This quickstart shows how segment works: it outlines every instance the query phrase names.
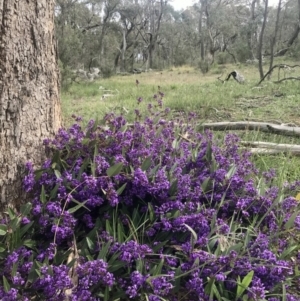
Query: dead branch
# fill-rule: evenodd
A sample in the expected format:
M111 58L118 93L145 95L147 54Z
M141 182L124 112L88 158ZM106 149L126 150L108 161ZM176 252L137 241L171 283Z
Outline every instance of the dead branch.
M224 84L225 82L226 81L221 79L222 75L223 76L223 72L219 77L216 78Z
M296 151L300 152L300 145L288 144L281 144L269 142L257 141L241 141L240 143L245 146L246 146L268 149L274 149L282 151Z
M208 129L221 131L226 130L257 130L263 132L275 133L277 134L289 136L299 136L300 138L300 127L292 127L284 125L278 125L265 122L255 122L249 121L247 122L243 121L239 121L237 122L224 122L208 123L204 123L199 126L203 129Z
M276 84L277 84L287 80L300 80L300 77L287 77L289 78L284 78L280 80L276 81L273 82Z
M249 149L247 148L248 151L253 154L258 154L275 155L281 153L285 153L279 150L268 149L260 148L251 148ZM299 154L300 156L300 153Z
M296 136L300 137L300 127L292 127L288 126L278 125L269 124L267 126L270 131L271 132L282 135L291 136Z
M252 142L248 141L240 141L241 145L245 146L251 153L258 154L273 154L284 153L293 155L298 156L300 156L300 145L284 144L279 144L268 142L256 141Z
M288 68L292 69L298 67L300 67L300 65L295 65L291 66L286 64L276 64L278 65L274 65L263 77L258 83L256 86L259 86L265 79L268 75L272 75L271 74L275 68Z
M203 129L209 129L222 131L225 130L256 130L269 131L267 127L268 124L269 126L269 123L262 122L258 122L246 121L248 122L243 121L240 121L236 122L222 122L208 123L204 123L200 125Z

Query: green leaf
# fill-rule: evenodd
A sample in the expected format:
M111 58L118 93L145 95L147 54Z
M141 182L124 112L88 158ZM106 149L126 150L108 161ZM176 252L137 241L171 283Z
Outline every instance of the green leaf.
M109 270L110 272L114 272L125 266L129 265L128 264L127 262L120 261L116 261L110 266Z
M46 197L44 185L42 185L41 193L40 196L40 200L42 204L45 204L46 202Z
M30 239L27 239L23 241L23 245L33 249L36 245L36 242Z
M181 287L180 285L181 279L182 270L180 266L176 268L174 278L175 278L174 287L174 292L176 293L180 291Z
M140 259L138 259L135 261L136 265L136 271L141 272L139 273L143 273L143 269L144 265L143 264L143 260L139 258Z
M231 179L234 174L235 174L237 169L235 165L232 165L232 166L225 176L225 178L229 180L230 179Z
M197 239L197 235L195 231L188 225L184 223L184 225L192 234L195 241L197 241L198 237Z
M40 274L40 270L39 272L40 267L38 263L39 262L35 260L29 273L27 280L29 283L33 283L38 277L39 279Z
M211 180L209 177L207 178L202 182L201 187L202 190L205 194L210 188Z
M3 236L7 234L7 225L1 224L0 225L0 236Z
M125 184L124 184L117 190L117 194L120 195L121 195L125 188L126 188L127 184L126 182Z
M117 233L118 241L119 243L123 243L124 241L125 233L123 225L121 221L118 221L117 228Z
M38 181L40 179L42 175L45 171L45 169L40 169L42 170L38 170L34 172L35 176L35 180Z
M178 181L177 179L173 181L169 189L169 194L170 196L174 196L176 194L178 185Z
M282 301L287 301L286 296L287 295L286 292L286 288L285 283L282 283Z
M59 170L55 169L54 168L54 173L58 179L61 178L61 174Z
M243 294L242 300L245 301L249 301L249 297L246 293L244 296ZM266 301L266 299L264 299L261 301Z
M248 288L248 287L252 281L254 275L254 271L250 271L243 279L242 284L243 285L247 288Z
M208 298L210 299L208 300L212 300L213 294L213 287L215 280L214 278L209 278L208 282L204 289L205 294L211 297Z
M106 174L107 172L107 176L111 177L115 176L119 174L123 167L123 163L121 162L120 162L116 164L107 169Z
M81 203L80 203L76 201L77 202L74 202L79 204L69 209L68 208L68 212L72 214L73 213L77 211L78 210L83 207L87 210L90 211L86 206L85 208L85 204L87 201L87 200L85 201ZM75 201L74 198L73 201Z
M170 241L163 241L158 244L152 247L154 252L156 252L168 243Z
M244 292L249 286L252 281L254 273L254 271L250 271L243 279L241 283L239 279L237 282L237 286L238 285L237 289L236 300L237 300L241 297Z
M287 230L293 227L294 226L294 222L296 218L300 213L297 210L296 213L295 211L286 223L284 227Z
M34 223L32 220L31 222L27 224L23 227L20 229L20 236L22 237L31 227Z
M92 161L90 165L91 171L91 173L94 178L96 175L96 164L93 162Z
M209 142L207 146L205 158L206 158L207 162L211 162L212 160L213 155L211 142Z
M148 205L148 209L150 222L153 222L155 219L155 213L152 205L149 201Z
M108 220L106 220L105 231L107 231L112 237L114 233L113 234L113 230L110 224L110 221Z
M20 214L21 212L22 216L26 216L30 213L32 206L32 204L31 203L27 203L22 205L21 204L20 210Z
M50 195L50 199L53 199L57 197L57 193L58 189L60 186L60 184L56 184L54 188L51 190Z
M15 230L19 227L21 220L21 218L17 217L16 217L9 222L9 226L13 231L17 231Z
M94 242L88 237L86 237L86 241L88 246L91 251L94 250Z
M104 301L108 301L109 299L109 287L107 286L106 285L104 297Z
M112 243L110 241L108 242L104 245L102 246L101 250L98 255L97 259L101 259L106 261L106 257L108 253L108 251Z
M6 293L10 291L10 286L8 282L6 277L4 275L3 278L3 283L4 289Z
M162 166L159 164L157 165L152 169L151 170L149 173L150 178L151 177L153 176L157 173L158 169Z
M154 276L160 275L161 273L164 262L164 259L161 259L160 263L159 263L154 272L153 275Z
M9 207L8 210L9 217L11 220L15 218L16 214L13 210L13 209Z
M216 285L215 286L215 282L212 287L213 291L213 292L215 296L218 300L219 301L223 300L221 299L221 295Z
M300 247L297 245L293 245L295 246L292 246L289 248L283 251L280 256L280 259L286 259L284 258L291 259L286 257L295 250L296 250Z
M86 170L90 163L90 159L88 158L86 158L81 165L80 169L77 175L77 179L80 180L83 172Z
M176 139L174 139L172 143L172 147L173 149L177 149L179 144L179 141Z
M146 158L142 164L141 168L143 172L144 171L147 171L150 167L152 163L152 159L150 155L149 157Z

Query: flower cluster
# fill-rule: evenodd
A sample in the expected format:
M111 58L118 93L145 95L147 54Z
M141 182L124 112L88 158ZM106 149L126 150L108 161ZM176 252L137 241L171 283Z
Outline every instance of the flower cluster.
M216 141L210 132L199 133L195 131L194 116L170 118L171 110L161 108L163 95L160 91L156 96L158 113L149 107L150 116L142 122L139 110L134 124L127 124L123 116L105 115L102 125L90 120L86 128L82 127L80 120L68 129L61 129L53 140L45 140L45 147L51 158L46 161L41 170L34 171L31 164L27 164L28 174L24 180L24 189L33 193L32 207L28 216L23 216L21 226L32 231L24 236L24 240L30 238L36 241L36 245L18 248L7 252L6 260L0 263L4 268L2 274L11 286L0 282L0 300L23 300L35 290L39 300L101 300L104 295L118 299L147 300L219 300L218 294L229 300L242 300L244 294L251 301L264 299L270 301L278 300L274 296L283 293L283 286L289 301L300 299L296 292L300 290L295 268L300 262L297 246L299 238L300 222L299 203L290 196L285 197L283 190L270 186L272 173L264 173L258 182L259 173L251 161L250 153L239 151L237 136L230 134L221 141ZM253 271L253 277L238 297L238 281L246 280ZM8 222L14 225L9 216Z

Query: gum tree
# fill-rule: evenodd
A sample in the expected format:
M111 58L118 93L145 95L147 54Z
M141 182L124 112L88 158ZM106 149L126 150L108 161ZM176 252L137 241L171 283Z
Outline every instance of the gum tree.
M35 161L38 166L44 155L41 145L44 138L54 133L61 125L61 118L59 94L59 75L57 63L57 53L56 42L54 38L54 10L55 0L30 0L26 1L10 0L0 0L0 20L1 24L0 33L0 212L8 205L16 206L25 200L21 189L21 180L25 162L30 159Z

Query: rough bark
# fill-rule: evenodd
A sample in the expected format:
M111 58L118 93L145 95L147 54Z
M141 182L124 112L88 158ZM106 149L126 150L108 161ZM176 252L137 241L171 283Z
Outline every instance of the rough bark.
M0 67L1 71L0 76L0 213L6 205L15 206L25 201L21 186L24 167L24 163L30 160L36 165L40 164L44 154L42 143L43 139L52 135L61 125L61 118L59 94L59 75L57 63L57 55L56 42L54 38L54 8L55 0L0 0Z

